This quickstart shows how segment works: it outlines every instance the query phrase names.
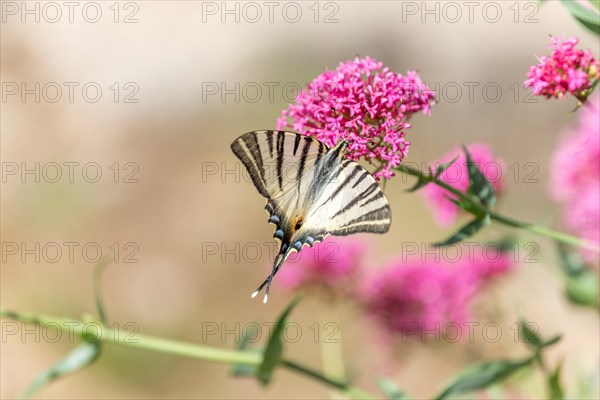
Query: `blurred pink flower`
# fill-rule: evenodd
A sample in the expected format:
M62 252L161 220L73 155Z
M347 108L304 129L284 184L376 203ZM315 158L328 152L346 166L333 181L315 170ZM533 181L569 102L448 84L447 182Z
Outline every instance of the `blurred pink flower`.
M368 247L366 241L356 238L334 238L330 237L310 248L305 247L301 252L291 255L279 273L278 278L283 286L293 290L304 289L322 289L331 294L338 293L350 292L354 289L357 279L361 274L363 265L364 257Z
M499 246L485 245L483 246L474 247L474 251L464 258L459 262L466 273L471 275L477 282L484 284L494 278L504 274L512 270L515 266L512 253L511 251L502 251Z
M566 207L563 212L563 218L565 225L568 229L579 237L600 246L600 185L596 184L585 190ZM581 253L584 260L598 268L599 252L582 248Z
M575 36L565 39L557 37L551 37L549 48L553 48L552 55L539 57L539 64L530 67L524 86L532 89L534 95L542 95L548 98L564 98L568 92L582 101L586 96L585 91L591 87L600 76L599 71L600 65L589 50L583 50L575 48L579 41Z
M327 70L316 78L296 98L295 103L289 105L277 122L277 129L289 128L303 134L314 137L331 147L343 139L349 142L347 157L356 161L361 158L371 162L377 159L382 165L375 174L376 178L391 178L395 174L390 170L397 166L406 157L410 143L405 140L405 130L411 127L409 121L412 115L421 111L428 115L435 95L420 79L416 72L410 71L405 75L393 73L380 62L368 57L342 63L333 71Z
M400 334L413 335L420 332L437 332L442 333L449 324L458 324L462 330L471 315L470 308L471 300L491 278L512 269L514 265L508 253L484 252L485 247L477 247L474 252L464 253L464 257L454 262L442 259L437 262L413 258L407 260L395 259L386 267L373 273L367 281L361 294L361 298L368 315L374 318L389 336Z
M430 184L421 189L421 193L432 208L434 217L440 226L448 227L454 223L460 210L450 199L456 197L444 189L434 184ZM473 161L478 167L490 182L498 194L502 189L502 176L504 168L504 164L502 160L495 158L491 149L487 144L479 143L473 143L467 146ZM451 161L456 155L460 154L456 161L441 174L439 179L464 192L468 191L469 179L465 155L462 148L455 148L433 164L431 168L435 171L438 165Z
M365 305L368 315L372 317L383 327L385 332L391 335L405 333L412 334L422 331L440 331L446 323L451 323L461 325L470 318L469 302L476 293L479 281L471 274L463 274L457 273L447 265L423 262L419 260L410 260L405 263L400 260L395 260L382 270L378 271L367 283L363 296Z
M593 242L600 243L600 113L598 96L594 96L580 111L579 125L574 129L569 129L555 151L552 163L552 191L555 199L564 205L562 218L567 229L582 238ZM588 252L583 253L584 258L589 262L598 262L598 252Z

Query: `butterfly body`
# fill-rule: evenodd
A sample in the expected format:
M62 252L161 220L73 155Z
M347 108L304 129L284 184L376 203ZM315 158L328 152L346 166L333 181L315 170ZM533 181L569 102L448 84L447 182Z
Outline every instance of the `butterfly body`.
M254 293L253 298L266 284L267 290L266 301L271 280L291 252L300 251L305 246L311 247L329 235L343 236L360 232L386 233L391 223L391 211L386 198L371 174L358 164L344 157L348 143L343 140L331 148L317 140L297 133L281 131L254 131L242 135L232 143L232 150L245 165L258 192L267 199L265 209L269 215L268 222L275 225L274 238L280 242L280 250L275 260L271 274Z

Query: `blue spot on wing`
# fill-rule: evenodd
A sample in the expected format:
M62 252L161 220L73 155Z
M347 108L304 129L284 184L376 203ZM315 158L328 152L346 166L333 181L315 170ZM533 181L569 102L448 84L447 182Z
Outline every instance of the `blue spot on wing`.
M305 244L309 247L313 247L317 243L322 242L326 235L318 234L319 235L313 234L306 234L301 237L297 237L294 241L290 248L295 250L300 251Z

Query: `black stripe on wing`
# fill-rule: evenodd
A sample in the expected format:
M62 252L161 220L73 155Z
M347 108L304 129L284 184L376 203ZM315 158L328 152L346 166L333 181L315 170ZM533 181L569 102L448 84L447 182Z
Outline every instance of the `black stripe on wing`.
M362 201L372 193L377 191L377 189L381 190L376 182L374 182L369 186L362 192L356 196L348 203L342 208L335 213L331 218L333 219L346 213L358 205Z
M282 191L283 189L283 172L282 172L284 153L285 140L286 136L283 131L278 131L277 134L277 177L279 186L279 190Z
M298 195L300 195L300 190L303 178L315 179L316 171L314 176L305 176L309 168L313 168L316 163L318 168L324 155L329 148L317 140L297 133L284 131L253 131L245 134L236 139L231 146L233 152L242 162L248 171L255 186L261 195L267 198L277 197L281 193L293 187L290 183L297 181ZM290 166L296 164L296 174L284 177ZM282 170L285 165L286 171Z
M336 210L332 210L328 223L328 233L338 236L343 236L361 232L384 233L388 231L391 223L391 210L388 202L383 192L371 174L356 162L343 162L338 168L344 172L339 174L344 177L341 182L331 183L336 185L333 190L327 191L331 194L324 199L319 201L321 207L328 204L340 196L344 197L344 203Z
M351 171L335 190L332 194L328 200L329 201L333 200L336 196L340 194L349 183L354 179L356 175L361 173L361 172L365 170L360 166L361 165L355 164ZM344 166L338 169L341 171Z
M389 229L391 222L391 211L389 206L387 204L379 208L368 212L331 231L330 234L337 236L344 236L360 232L373 233L386 233Z
M236 139L231 145L232 150L236 156L240 159L247 169L256 188L263 197L270 197L266 187L264 166L258 143L257 132L249 132Z
M296 177L297 182L298 192L300 191L301 184L303 173L304 175L304 170L306 163L307 156L313 142L310 138L306 137L305 138L300 158L297 172ZM320 151L318 152L317 157L321 157ZM297 139L300 137L298 135ZM322 146L320 142L318 143ZM320 149L321 151L321 146ZM296 152L296 147L295 150Z

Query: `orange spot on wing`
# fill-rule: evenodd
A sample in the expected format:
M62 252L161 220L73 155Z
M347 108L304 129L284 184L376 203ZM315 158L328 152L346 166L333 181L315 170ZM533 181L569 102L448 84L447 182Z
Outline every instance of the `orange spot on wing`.
M303 216L297 216L293 221L292 225L292 229L295 233L297 231L301 228L303 221Z

